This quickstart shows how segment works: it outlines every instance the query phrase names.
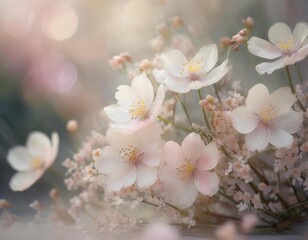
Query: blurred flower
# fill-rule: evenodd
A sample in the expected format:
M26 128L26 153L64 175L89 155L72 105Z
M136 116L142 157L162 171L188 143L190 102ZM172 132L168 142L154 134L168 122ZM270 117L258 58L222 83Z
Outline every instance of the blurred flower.
M303 120L302 114L291 110L291 107L296 100L289 87L283 87L270 94L266 86L262 84L257 84L249 90L246 100L246 106L242 107L239 107L232 111L231 115L233 127L240 133L245 134L245 141L246 145L249 150L261 150L267 147L269 143L277 147L290 147L294 139L291 134L296 132L299 130Z
M180 207L190 207L196 199L199 192L207 196L212 196L217 193L219 186L219 180L217 174L209 171L213 169L218 163L219 157L219 153L218 149L214 143L207 144L206 146L197 133L190 133L183 141L180 147L176 142L168 141L164 146L162 156L162 161L166 162L168 166L164 171L162 179L166 184L171 183L170 178L176 179L176 184L172 183L168 192L169 197L176 198L172 202L176 201Z
M263 74L265 73L270 74L276 70L295 63L304 59L308 54L308 46L307 41L305 41L308 34L308 25L304 22L298 23L292 33L290 29L286 24L280 22L271 26L268 32L268 37L270 42L264 40L257 37L252 37L248 42L248 48L251 53L257 56L267 59L278 59L272 62L264 62L257 65L256 69L259 74Z
M59 138L58 134L54 132L51 137L51 142L47 135L41 132L31 132L26 142L26 146L16 146L9 150L7 160L11 167L18 171L11 179L9 184L11 189L14 191L23 191L27 189L33 185L44 173L53 163L58 153Z
M75 133L77 131L78 127L78 122L76 120L72 119L68 121L66 127L67 131L70 133Z
M220 240L238 240L239 238L239 234L236 226L234 222L227 222L222 225L223 226L218 227L215 233L216 237Z
M143 73L134 78L130 86L126 85L122 85L118 87L115 96L117 100L117 104L115 104L105 107L104 110L108 117L114 122L110 124L111 127L127 132L138 129L156 120L157 115L160 113L165 95L165 90L162 84L158 89L155 99L154 98L154 92L153 87L150 80L147 78L145 73Z
M194 57L191 61L188 61L183 54L183 53L175 49L168 52L162 54L160 58L163 64L163 70L153 70L153 73L157 81L165 84L168 89L175 92L182 93L186 93L193 89L195 90L207 86L211 85L217 82L227 73L228 69L227 64L228 60L226 60L219 66L213 69L213 68L217 62L218 56L217 46L214 44L210 44L212 45L207 45L200 49L198 53Z
M6 199L0 199L0 209L9 208L11 207L10 201L9 203Z
M168 225L163 223L153 223L155 224L150 224L145 230L141 236L141 240L179 240L179 236L180 237L178 233L175 229Z
M109 191L118 191L124 188L131 186L135 183L141 188L148 187L156 182L157 178L157 168L160 164L160 152L162 141L160 136L161 132L161 128L158 123L154 123L131 134L122 134L111 129L108 130L106 136L110 146L103 147L99 155L94 153L95 166L99 173L106 174L106 186Z

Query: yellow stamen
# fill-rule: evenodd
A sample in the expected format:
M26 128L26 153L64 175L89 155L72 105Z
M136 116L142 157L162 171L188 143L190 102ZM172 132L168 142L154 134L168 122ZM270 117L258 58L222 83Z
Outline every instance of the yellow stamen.
M147 111L146 107L145 102L144 100L139 100L141 101L138 101L134 103L133 102L130 108L129 113L131 115L131 119L144 118L147 116Z
M140 158L141 155L139 149L135 147L132 145L128 145L127 147L123 148L120 151L121 156L122 154L122 159L126 160L127 161L131 164L135 164Z
M31 164L33 168L37 169L41 168L43 164L42 160L38 157L33 157L31 161Z
M181 75L185 73L184 72L188 71L189 75L190 75L190 79L193 81L198 80L200 72L202 71L204 67L203 65L203 61L193 60L189 61L191 62L185 62L182 71L180 73Z
M270 105L266 107L261 111L260 115L261 119L264 123L268 123L275 118L275 113L274 115L273 107Z
M193 165L190 161L186 161L184 164L180 165L181 166L177 168L177 170L181 178L181 179L186 180L192 175L195 169L194 163Z
M288 51L292 49L294 45L294 42L292 38L287 39L289 40L283 40L278 42L277 44L279 48L283 51Z

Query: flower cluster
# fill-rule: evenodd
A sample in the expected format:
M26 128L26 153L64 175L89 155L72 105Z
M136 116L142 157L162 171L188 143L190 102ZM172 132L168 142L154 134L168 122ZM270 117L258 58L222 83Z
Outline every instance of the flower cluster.
M242 88L238 82L228 89L227 82L218 85L229 73L229 56L220 55L216 44L206 44L191 58L177 49L170 49L166 40L163 44L152 42L161 53L150 60L141 60L132 74L124 63L133 63L130 54L122 54L113 58L110 63L115 70L125 70L132 79L130 84L118 86L115 95L116 103L105 107L104 111L110 121L105 135L95 132L85 142L81 149L70 159L66 159L62 164L67 170L64 182L68 189L78 191L70 201L70 207L66 210L59 196L52 195L55 212L61 221L84 226L94 222L97 229L105 231L117 231L148 222L150 218L162 218L172 223L190 226L207 223L219 224L226 220L240 221L245 216L251 223L244 230L257 223L269 224L278 228L284 226L289 217L296 220L307 216L308 165L304 157L307 153L307 105L304 84L295 87L288 67L308 56L307 43L308 27L306 23L298 23L293 32L284 23L276 23L269 30L269 42L256 37L249 37L254 20L247 18L244 22L246 27L233 36L225 46L236 51L241 44L247 44L250 54L269 59L279 58L272 63L262 63L256 66L257 73L270 73L285 66L290 86L283 86L270 93L266 85L259 83L251 87L246 94L236 92ZM44 134L36 132L31 134L25 147L15 147L8 153L8 162L19 172L12 178L10 185L13 190L22 191L31 186L50 166L55 159L58 147L58 135L53 133L51 142ZM167 25L160 25L158 29L160 41L170 38ZM184 27L184 22L176 16L171 22L174 29ZM70 129L75 132L78 124L70 123ZM141 214L137 216L131 212L138 207ZM211 95L203 96L205 90L215 92ZM228 231L233 231L233 225L227 225Z

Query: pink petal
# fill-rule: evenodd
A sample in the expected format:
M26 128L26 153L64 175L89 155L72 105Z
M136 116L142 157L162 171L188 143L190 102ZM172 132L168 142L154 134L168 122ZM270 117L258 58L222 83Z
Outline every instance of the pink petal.
M169 142L166 142L163 148L162 157L162 161L166 162L168 165L174 169L178 168L185 160L184 159L184 155L182 149L177 143L172 141L167 141Z
M261 39L257 37L252 37L248 42L248 48L251 53L256 56L268 59L273 59L281 56L282 54L282 52L275 46L269 42L265 40Z
M124 188L131 186L135 183L137 175L137 170L135 166L128 165L125 167L120 168L113 172L107 175L106 182L107 189L110 191L119 191Z
M196 171L194 177L194 183L198 191L204 195L209 196L211 197L217 193L219 189L219 179L216 173L212 172L204 171Z
M195 166L197 170L210 170L214 168L218 163L219 158L220 156L219 151L215 143L211 143L205 146L201 155L198 159Z
M191 133L185 137L181 145L182 145L182 147L185 158L193 162L197 161L197 160L203 151L205 147L205 145L201 138L198 134L194 133Z
M138 164L137 169L137 176L136 183L138 187L143 188L148 187L154 184L157 180L157 168L150 167L146 165L141 163L142 164Z
M302 60L307 57L308 53L308 44L307 44L302 47L296 52L290 56L285 56L283 60L284 65L292 65Z
M272 74L275 70L279 69L284 68L286 65L283 60L282 58L281 58L277 60L272 62L265 62L261 63L256 66L256 71L261 75L265 74L263 73Z
M295 102L296 101L296 97L291 93L291 89L288 87L282 87L273 92L270 97L273 108L276 115L280 115L288 112L292 106Z
M262 124L259 124L256 129L246 135L245 136L245 142L247 149L251 151L258 150L260 151L261 150L265 149L268 145L269 141L268 138L268 134L267 127Z
M167 90L165 86L162 84L161 83L157 91L155 99L153 102L149 111L149 118L153 120L161 113L162 106L165 96L166 90Z
M281 129L285 131L290 134L297 132L300 130L302 122L303 122L303 117L302 113L296 112L292 110L290 110L290 111L286 113L281 115L277 118L274 121L274 125L276 128Z
M95 163L95 166L99 173L108 174L110 174L116 171L120 168L122 168L125 166L125 162L124 161L116 150L114 150L111 146L107 146L103 148L102 151L101 157L98 158Z
M248 94L246 100L246 106L248 109L248 110L257 114L259 114L262 110L263 112L264 107L268 106L270 103L270 95L268 90L266 86L262 84L255 84L248 92Z
M9 183L9 185L13 192L14 191L23 191L29 188L43 175L44 171L45 170L40 169L38 170L31 170L23 172L19 172L14 175L11 179Z
M289 134L283 130L272 127L270 128L269 129L268 134L269 142L273 145L280 148L281 147L289 147L291 146L293 142L293 138L292 135Z
M248 110L248 108L244 107L239 107L237 108L231 112L230 117L231 115L232 124L233 126L239 133L246 134L254 130L257 126L260 121L260 118L254 113Z

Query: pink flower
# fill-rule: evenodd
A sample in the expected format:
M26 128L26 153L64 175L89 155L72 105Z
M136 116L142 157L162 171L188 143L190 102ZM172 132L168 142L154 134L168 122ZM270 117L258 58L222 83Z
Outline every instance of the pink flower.
M145 230L142 235L140 240L179 240L179 235L178 233L175 229L168 225L163 223L153 223L155 224L150 224Z
M99 173L105 174L106 178L105 182L106 186L109 191L119 191L123 188L129 187L136 183L137 186L141 188L145 188L150 186L156 182L157 178L157 168L160 164L160 159L161 147L163 143L160 136L162 130L158 123L153 123L153 124L138 130L130 134L123 134L111 129L108 130L106 134L107 139L111 146L102 147L100 154L97 155L93 154L95 162L95 166Z
M268 37L270 42L264 40L257 37L252 37L248 42L248 48L251 53L257 56L267 59L278 59L272 62L263 62L256 66L256 69L259 74L263 74L265 73L270 74L274 71L282 68L288 65L292 65L297 62L303 60L308 54L308 45L306 41L305 41L308 34L308 25L304 22L298 23L292 33L290 29L286 24L280 22L271 26L268 32Z
M165 95L165 88L161 85L158 89L155 99L154 98L154 90L150 80L147 78L144 72L133 79L131 86L123 85L119 86L115 95L116 100L117 98L117 103L106 107L103 109L112 122L109 127L120 130L123 132L131 132L141 128L150 123L156 120L156 118L161 111L162 105Z
M211 143L206 146L197 133L190 133L183 141L180 147L176 142L170 141L164 144L162 156L162 160L167 163L168 166L162 170L162 179L166 186L167 194L167 200L183 208L191 206L196 199L199 192L207 196L212 196L217 193L219 186L219 179L216 173L210 171L218 164L219 152L215 144Z
M206 45L207 46L202 47L192 60L188 61L185 57L182 52L176 49L170 51L163 54L160 58L163 64L163 69L161 70L154 69L153 73L157 81L162 83L166 86L168 90L179 93L186 93L192 90L200 89L200 88L211 85L217 82L225 76L228 71L227 64L228 60L226 60L219 66L213 69L218 59L218 53L216 44Z
M303 120L302 114L292 110L291 107L296 100L289 87L283 87L270 94L266 86L262 84L257 84L249 90L246 100L246 106L237 108L231 112L231 116L233 127L240 133L245 135L245 143L248 149L252 151L265 149L269 143L277 147L290 147L293 142L293 138L291 134L296 132L299 130Z

